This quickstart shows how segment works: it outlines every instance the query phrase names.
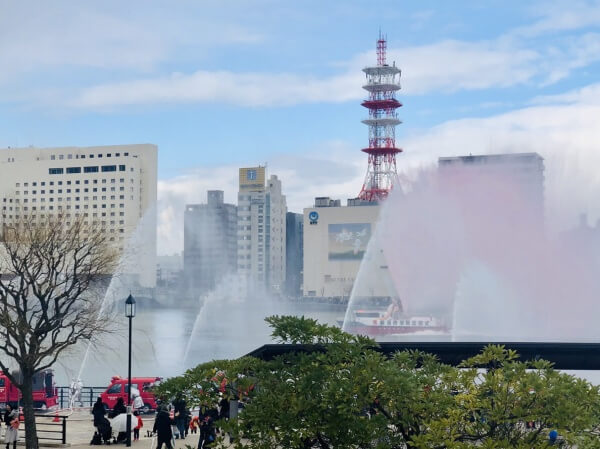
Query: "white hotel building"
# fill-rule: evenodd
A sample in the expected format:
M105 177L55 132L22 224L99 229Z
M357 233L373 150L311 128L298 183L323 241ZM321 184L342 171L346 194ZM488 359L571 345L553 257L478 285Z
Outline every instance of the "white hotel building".
M39 148L32 147L0 149L0 198L2 209L0 223L7 223L32 216L56 215L61 214L67 219L83 218L87 224L102 226L121 252L125 252L132 260L126 260L124 274L132 275L141 287L154 287L156 275L156 219L157 177L157 146L148 144L83 147Z

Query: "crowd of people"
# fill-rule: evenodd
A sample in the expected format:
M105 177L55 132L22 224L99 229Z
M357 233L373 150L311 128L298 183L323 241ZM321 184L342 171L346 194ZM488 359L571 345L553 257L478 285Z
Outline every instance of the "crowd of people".
M184 439L191 434L198 434L198 449L210 448L215 440L218 432L220 422L229 418L229 401L222 399L217 407L200 406L197 415L193 414L188 407L184 399L179 396L173 403L172 409L173 413L172 418L168 407L164 406L159 407L155 421L153 430L157 436L157 449L162 449L163 445L168 449L172 449L172 441L175 439Z
M173 439L184 439L189 436L198 434L198 449L210 449L219 431L218 427L220 420L225 420L229 418L229 401L223 398L216 407L201 406L196 415L191 411L182 397L178 396L172 405L160 405L156 413L152 433L157 439L156 449L168 448L173 449ZM104 406L102 399L98 398L92 409L93 421L96 430L95 437L97 442L92 444L102 444L100 441L109 442L112 436L111 422L107 417L114 420L117 416L128 413L123 399L119 398L113 409L108 413ZM143 425L142 416L134 410L133 431L133 441L139 440L139 432ZM117 443L125 440L126 436L125 432L119 432L115 438Z

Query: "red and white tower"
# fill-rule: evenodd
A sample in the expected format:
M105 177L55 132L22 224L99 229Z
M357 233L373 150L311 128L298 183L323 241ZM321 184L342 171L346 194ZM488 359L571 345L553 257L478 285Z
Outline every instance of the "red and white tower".
M397 175L396 162L396 154L403 151L395 146L395 127L402 122L397 117L396 109L403 105L395 98L396 91L400 90L400 76L401 70L396 67L394 62L391 66L386 63L386 38L380 33L377 43L377 66L363 68L368 83L362 87L369 93L369 98L361 103L369 110L369 118L361 122L369 126L369 147L361 150L368 154L368 168L365 180L358 198L365 201L374 202L385 199L396 182Z

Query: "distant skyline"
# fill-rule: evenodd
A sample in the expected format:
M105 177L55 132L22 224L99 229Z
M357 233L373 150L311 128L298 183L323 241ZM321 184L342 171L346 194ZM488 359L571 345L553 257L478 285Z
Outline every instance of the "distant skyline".
M380 29L388 38L388 59L402 69L399 116L405 122L397 128L397 144L406 151L397 158L402 178L412 178L416 169L431 166L439 156L509 152L539 152L546 160L546 200L548 221L556 230L575 223L580 212L587 212L594 222L600 216L598 167L600 162L600 1L376 1L310 1L242 0L91 2L59 0L44 2L0 0L0 146L78 146L139 143L159 145L158 234L159 254L170 254L182 250L184 204L205 202L207 189L223 189L226 202L236 202L238 167L267 163L269 172L280 176L291 212L310 206L314 196L353 197L359 193L366 169L367 126L360 123L367 111L359 105L364 96L362 67L375 63L375 42Z

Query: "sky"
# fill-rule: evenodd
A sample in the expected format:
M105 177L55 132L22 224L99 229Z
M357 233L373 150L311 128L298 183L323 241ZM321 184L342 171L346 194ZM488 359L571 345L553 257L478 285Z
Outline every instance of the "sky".
M158 254L179 253L183 246L183 205L205 202L207 189L223 189L228 202L236 202L238 167L267 163L268 173L280 176L290 211L299 212L312 205L315 195L345 199L358 195L367 169L366 155L359 150L367 145L366 110L359 104L365 97L363 67L376 63L375 45L380 29L388 38L388 59L402 69L399 114L403 122L396 131L397 145L405 150L397 159L401 178L410 179L418 171L435 163L439 156L538 151L546 161L546 212L556 229L572 226L585 211L593 221L600 217L598 162L600 135L600 1L519 1L501 0L461 1L345 0L313 1L256 0L98 1L55 0L51 2L0 0L0 148L35 145L39 147L151 143L158 145Z

